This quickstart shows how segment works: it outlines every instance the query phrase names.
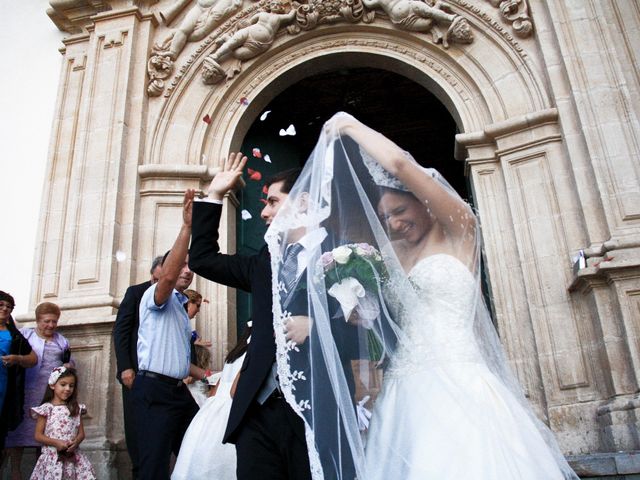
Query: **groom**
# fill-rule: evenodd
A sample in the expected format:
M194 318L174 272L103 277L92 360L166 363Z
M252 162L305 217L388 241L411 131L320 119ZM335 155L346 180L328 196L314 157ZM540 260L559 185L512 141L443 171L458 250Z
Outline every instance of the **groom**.
M281 395L274 370L276 349L273 328L270 255L265 244L258 254L249 256L220 254L218 240L223 197L236 186L247 160L241 153L231 154L223 170L215 176L208 190L208 198L194 203L192 241L190 252L190 268L204 278L252 293L252 316L253 324L251 338L233 401L223 442L236 443L237 459L238 480L275 479L307 480L311 478L303 421L292 409ZM286 199L299 174L300 169L292 169L277 174L266 182L268 191L266 205L260 214L268 226ZM296 322L288 333L291 338L304 341L307 334L304 321Z
M282 396L276 373L272 304L272 282L271 261L266 245L255 256L226 255L219 253L218 230L222 209L222 198L237 184L247 160L240 154L232 154L223 170L215 176L208 190L208 198L194 204L190 266L194 272L210 280L252 293L252 335L233 401L223 442L235 443L237 454L237 474L239 480L268 479L306 480L311 478L304 423ZM292 254L286 254L281 274L287 271L299 278L306 267L306 260L314 249L331 250L334 246L331 237L323 227L310 231L299 229L290 231L287 237ZM287 198L300 173L300 169L291 169L277 174L266 181L267 199L261 215L266 224L270 224ZM286 337L298 344L304 353L307 348L310 321L307 316L306 297L305 293L294 295L288 306L296 321L286 323ZM341 345L352 345L355 328L339 318L335 323L335 340ZM345 454L339 461L344 480L354 477L351 455ZM349 359L346 355L343 361L348 383L353 394L353 380ZM319 428L331 436L340 435L323 421ZM337 303L333 302L330 308L334 312L338 311Z

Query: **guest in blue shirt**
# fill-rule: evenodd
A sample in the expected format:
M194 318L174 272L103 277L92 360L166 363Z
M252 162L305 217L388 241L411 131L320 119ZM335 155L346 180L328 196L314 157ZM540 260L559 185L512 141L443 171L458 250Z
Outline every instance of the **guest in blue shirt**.
M191 234L191 207L195 191L189 189L185 194L183 208L183 224L172 249L164 256L161 275L157 283L145 291L140 304L137 350L138 362L138 371L133 384L132 392L139 457L139 480L169 480L169 467L171 451L177 455L185 432L198 407L182 379L190 375L197 379L205 379L205 371L190 363L190 346L191 330L185 305L188 299L183 293L191 283L193 275L188 266L188 247Z
M0 450L4 449L4 443L7 432L15 429L23 419L25 369L34 366L37 362L37 356L28 342L16 327L11 314L15 306L15 302L12 296L4 291L0 291L0 357L1 361L0 370Z

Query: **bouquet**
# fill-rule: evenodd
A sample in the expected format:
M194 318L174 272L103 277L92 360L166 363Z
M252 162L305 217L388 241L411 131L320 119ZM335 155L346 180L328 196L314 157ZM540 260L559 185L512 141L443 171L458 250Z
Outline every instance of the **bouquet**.
M366 243L355 243L337 247L332 250L321 255L320 260L322 267L324 281L327 288L327 293L338 301L344 314L345 321L350 321L353 313L357 312L357 320L359 324L368 330L369 350L372 358L379 359L382 353L382 347L372 331L376 320L380 316L381 287L388 279L388 274L380 252L372 246Z

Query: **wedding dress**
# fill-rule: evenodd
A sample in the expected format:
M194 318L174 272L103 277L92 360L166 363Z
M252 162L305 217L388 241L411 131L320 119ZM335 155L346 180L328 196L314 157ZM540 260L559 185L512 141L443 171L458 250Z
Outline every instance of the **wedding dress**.
M406 480L472 478L476 480L514 479L529 480L560 480L564 477L537 428L510 390L487 368L475 338L469 310L475 296L476 282L466 266L452 255L436 254L420 260L408 274L417 293L416 304L402 308L398 321L406 333L406 341L399 345L394 360L385 373L382 391L376 402L369 430L366 448L367 480L396 478Z
M529 480L577 480L549 428L536 417L508 363L482 294L480 218L436 170L420 166L407 152L347 114L339 113L325 124L317 144L303 170L264 236L271 256L274 327L279 382L286 401L304 421L312 480L428 480L432 479ZM306 252L306 268L293 285L282 283L285 249L296 237L322 227L333 241L333 249L321 244ZM287 332L302 317L309 319L307 336L297 344Z
M235 446L231 444L223 444L222 440L226 427L232 400L230 393L234 381L242 365L245 353L233 362L225 364L214 396L208 398L192 421L184 436L174 470L171 477L172 480L236 480L236 457Z

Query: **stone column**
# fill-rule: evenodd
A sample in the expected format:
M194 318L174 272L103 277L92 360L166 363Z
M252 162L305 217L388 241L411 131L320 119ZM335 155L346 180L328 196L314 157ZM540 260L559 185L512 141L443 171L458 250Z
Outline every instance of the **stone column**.
M569 153L588 235L582 247L587 257L587 267L575 272L570 288L573 301L579 306L582 318L595 330L600 367L606 376L602 389L602 403L595 413L601 436L600 452L637 451L640 447L638 411L638 372L640 368L640 218L640 88L638 43L640 27L640 10L636 2L617 0L578 2L530 0L538 14L536 20L543 59L562 120L563 137ZM599 460L597 474L636 473L640 467L636 461L635 470L622 471Z
M54 301L62 308L60 330L69 338L79 373L79 399L89 406L84 428L88 436L82 447L91 457L99 478L108 478L115 469L117 444L124 448L121 420L120 387L115 380L115 360L111 339L111 329L119 301L127 286L145 278L136 278L135 245L137 238L134 227L137 220L138 184L137 167L144 148L144 128L147 106L145 91L145 64L138 59L146 57L155 18L133 7L108 10L106 4L99 9L78 0L76 9L66 9L71 2L53 2L52 18L71 32L80 31L64 40L63 63L41 211L30 308L44 300ZM22 321L33 319L28 314Z
M573 280L571 256L585 241L584 225L568 159L562 141L555 109L549 109L487 126L483 132L457 135L458 142L466 147L475 201L480 211L487 262L499 332L520 380L542 419L546 420L556 433L565 453L579 453L598 450L600 446L599 430L593 414L600 401L608 396L606 372L602 349L593 326L581 320L581 312L567 289Z

